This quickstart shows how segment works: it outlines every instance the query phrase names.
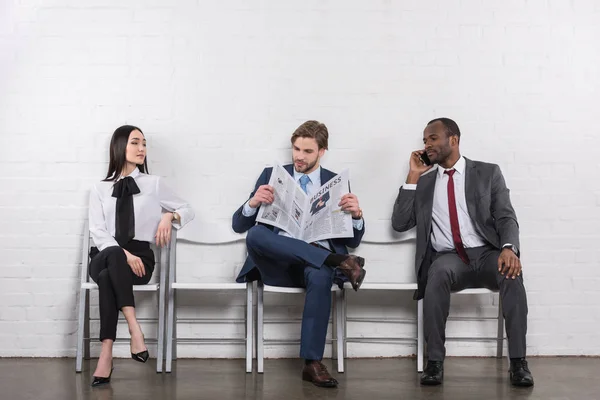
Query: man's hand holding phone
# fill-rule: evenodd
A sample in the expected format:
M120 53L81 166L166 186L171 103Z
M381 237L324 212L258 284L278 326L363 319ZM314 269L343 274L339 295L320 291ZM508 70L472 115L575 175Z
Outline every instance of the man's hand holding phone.
M410 168L406 183L409 184L416 184L422 174L432 168L432 165L428 165L425 163L430 161L427 155L424 150L416 150L411 153L410 162Z

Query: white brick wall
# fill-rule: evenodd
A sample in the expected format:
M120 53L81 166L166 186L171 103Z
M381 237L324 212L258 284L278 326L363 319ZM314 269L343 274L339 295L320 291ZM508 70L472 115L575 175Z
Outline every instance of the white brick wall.
M528 350L531 354L600 354L600 286L598 232L600 222L599 135L597 131L600 49L600 3L593 0L521 0L490 2L479 0L359 1L226 1L8 0L0 3L0 324L0 356L74 356L76 295L81 231L86 213L88 187L105 173L109 136L119 124L138 124L148 136L151 172L166 176L173 187L196 207L198 220L228 223L233 210L245 199L264 164L289 158L289 134L304 119L320 119L331 129L331 151L323 161L330 169L351 168L354 192L359 194L368 222L389 219L397 188L406 175L408 153L420 145L423 125L434 116L453 117L462 128L464 155L501 164L521 223L523 259L530 306ZM233 278L243 258L243 250L203 253L181 246L181 276ZM360 249L371 258L368 278L374 281L395 272L399 280L411 278L412 244L403 244L394 249ZM350 297L349 315L413 315L414 305L408 295L374 295L366 293ZM181 298L182 315L215 314L240 315L243 299L220 295ZM383 356L413 353L412 346L350 344L350 356ZM181 356L242 357L241 346L183 346ZM493 315L492 297L457 299L452 312ZM180 333L218 335L242 334L240 326L181 326ZM449 344L449 355L493 354L493 344ZM412 331L413 327L349 325L351 335ZM455 335L493 333L493 325L453 323L448 329ZM294 296L277 298L280 305L270 313L298 315L302 302ZM267 356L296 356L297 347L267 348ZM299 331L292 326L275 327L268 335L298 337ZM138 300L141 315L151 315L153 300L143 296ZM384 262L381 254L403 260L398 263ZM217 268L202 270L203 261L216 263ZM127 346L118 349L124 356Z

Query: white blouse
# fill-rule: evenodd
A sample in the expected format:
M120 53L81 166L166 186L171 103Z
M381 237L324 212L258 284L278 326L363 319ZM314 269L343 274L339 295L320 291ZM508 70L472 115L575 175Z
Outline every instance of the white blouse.
M135 227L135 233L134 240L143 241L154 243L159 223L164 212L177 212L181 221L172 223L174 228L179 229L192 220L195 214L190 205L180 198L166 185L161 177L142 173L136 167L130 175L135 181L141 192L133 196ZM116 198L112 196L114 182L106 182L102 181L95 184L91 190L89 206L89 227L94 243L100 251L112 246L119 246L114 237L115 233Z

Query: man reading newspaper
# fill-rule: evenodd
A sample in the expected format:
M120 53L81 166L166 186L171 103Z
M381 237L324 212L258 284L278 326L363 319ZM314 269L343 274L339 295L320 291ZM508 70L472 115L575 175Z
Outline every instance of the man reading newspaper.
M272 170L268 185L272 190L274 200L270 203L263 203L259 209L256 222L271 225L279 231L284 231L283 235L302 240L308 243L326 242L322 247L328 247L327 240L338 238L354 238L354 231L351 213L343 211L340 205L349 192L348 169L330 179L319 188L315 189L311 188L310 193L306 193L298 183L302 174L297 172L292 175L290 173L293 169L292 165L284 167L276 163ZM320 178L320 172L317 168L314 172L315 176L314 181L318 182ZM305 174L310 180L310 174ZM333 195L334 201L329 201Z
M335 387L339 384L330 374L321 362L325 346L331 301L331 287L335 277L340 274L350 282L357 291L365 277L364 258L348 254L347 247L356 248L364 235L364 222L358 199L354 194L348 192L347 177L344 189L343 177L321 167L319 163L328 147L328 131L325 125L316 121L307 121L298 127L291 137L293 164L282 167L266 168L259 177L249 199L233 215L232 224L233 230L239 233L248 232L246 239L248 257L237 279L238 283L260 279L267 285L307 288L302 323L300 356L306 361L301 378L321 387ZM317 211L310 217L311 202L321 195L325 185L330 198L323 207L329 207L328 211ZM344 233L344 215L349 215L350 229ZM301 239L316 237L316 241L309 242ZM262 222L257 222L260 207ZM290 177L295 183L291 186L287 183ZM276 192L272 185L282 185ZM321 232L328 229L329 236ZM328 216L318 217L325 212ZM286 175L279 175L283 169ZM339 195L339 202L334 200Z

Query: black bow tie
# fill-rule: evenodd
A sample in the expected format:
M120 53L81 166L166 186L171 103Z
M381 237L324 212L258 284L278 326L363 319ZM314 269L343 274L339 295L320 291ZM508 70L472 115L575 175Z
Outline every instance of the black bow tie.
M115 183L113 190L112 197L117 198L116 204L115 223L115 239L121 247L135 237L135 221L133 201L133 195L141 192L135 181L132 177L128 176Z
M132 177L128 176L119 180L114 186L113 190L112 197L121 198L135 194L140 193L140 190L135 181Z

